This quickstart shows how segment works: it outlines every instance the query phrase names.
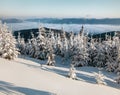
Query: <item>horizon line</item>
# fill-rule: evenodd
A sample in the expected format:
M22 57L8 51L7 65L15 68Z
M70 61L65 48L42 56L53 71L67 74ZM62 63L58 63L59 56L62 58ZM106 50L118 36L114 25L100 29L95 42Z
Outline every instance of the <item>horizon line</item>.
M120 19L120 17L99 17L101 18L95 17L42 17L28 16L24 17L23 15L23 17L19 16L0 16L1 19Z

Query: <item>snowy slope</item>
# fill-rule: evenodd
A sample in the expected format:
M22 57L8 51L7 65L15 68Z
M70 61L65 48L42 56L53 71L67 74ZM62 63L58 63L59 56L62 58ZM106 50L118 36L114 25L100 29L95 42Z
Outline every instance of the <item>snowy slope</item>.
M116 84L113 79L114 79L115 75L113 73L109 73L103 70L102 72L103 72L105 76L105 80L107 83L107 85L99 85L95 83L94 72L98 72L98 69L96 68L89 67L77 68L76 73L77 71L78 80L73 80L66 77L68 73L69 69L68 66L63 67L62 65L56 64L56 67L53 67L44 65L40 65L40 64L44 64L47 61L41 61L34 59L26 57L22 58L16 58L15 60L11 61L0 58L0 95L120 95L120 85ZM60 59L56 61L60 61L56 63L61 63Z

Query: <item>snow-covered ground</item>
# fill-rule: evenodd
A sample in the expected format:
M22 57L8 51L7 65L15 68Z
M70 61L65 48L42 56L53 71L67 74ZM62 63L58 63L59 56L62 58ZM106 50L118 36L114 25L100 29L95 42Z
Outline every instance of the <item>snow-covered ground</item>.
M62 61L58 59L60 58L58 57L56 57L56 66L47 66L45 65L46 61L42 61L35 59L27 57L21 56L21 57L14 59L16 60L11 61L0 58L0 95L120 95L120 85L115 83L114 78L116 75L112 73L107 72L104 70L102 70L103 75L104 73L106 85L100 85L96 84L95 78L94 75L95 71L97 74L98 70L97 68L90 67L86 67L76 68L77 69L76 71L78 79L79 80L73 80L67 77L67 76L69 69L69 60L68 63L62 64Z
M78 33L80 31L82 24L58 24L44 23L30 22L26 22L28 21L21 23L8 23L7 25L11 28L12 28L13 31L18 30L29 29L34 28L38 28L41 24L44 28L45 27L56 29L61 29L61 27L63 27L65 31L69 32L73 31L72 32ZM120 31L120 25L112 25L98 24L84 24L84 26L85 32L92 33L100 33L112 31Z

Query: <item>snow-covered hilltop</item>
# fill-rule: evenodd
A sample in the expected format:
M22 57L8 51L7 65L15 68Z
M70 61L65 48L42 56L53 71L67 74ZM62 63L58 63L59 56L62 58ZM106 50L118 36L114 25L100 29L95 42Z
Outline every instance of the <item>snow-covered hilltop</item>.
M4 95L91 95L118 95L120 92L120 41L119 36L115 31L114 36L110 36L106 34L104 40L100 37L101 38L94 39L92 35L90 36L86 33L83 26L81 28L79 33L75 34L71 32L68 37L66 33L62 27L61 33L53 32L50 28L47 32L44 27L40 26L36 36L31 32L32 37L26 40L22 38L19 32L16 40L8 28L6 24L0 23L0 94ZM19 53L19 58L18 56Z
M42 65L42 68L40 64L42 64L46 63L46 61L42 61L27 57L22 56L22 58L16 58L15 60L11 61L10 61L0 58L0 95L119 95L120 91L119 84L116 84L114 80L115 74L107 72L103 70L102 71L105 77L105 83L106 81L107 85L100 85L96 84L94 74L94 72L98 72L98 70L97 68L89 67L83 67L79 68L76 70L78 78L78 80L73 80L67 77L67 76L69 69L67 66L60 66L60 62L62 61L57 61L56 67L52 66L52 67L44 65ZM59 58L56 59L59 60Z

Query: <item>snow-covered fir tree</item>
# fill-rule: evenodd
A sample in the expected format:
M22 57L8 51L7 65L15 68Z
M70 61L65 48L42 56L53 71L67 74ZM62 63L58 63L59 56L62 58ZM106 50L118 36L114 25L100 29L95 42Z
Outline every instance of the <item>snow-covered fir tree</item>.
M60 55L61 57L62 51L62 44L60 34L57 34L56 40L56 44L55 53L56 55Z
M96 55L93 60L93 64L95 64L95 66L100 67L104 67L106 62L106 58L104 46L101 42L98 42L96 48L96 53L97 51Z
M71 66L69 70L68 77L74 79L78 78L76 77L75 68L73 64L71 64Z
M98 71L100 72L96 73L95 74L96 83L99 84L105 85L106 84L104 80L104 76L100 70Z
M53 53L53 48L51 48L48 54L48 58L47 65L54 66L55 64L55 55Z
M120 83L120 62L119 65L117 69L117 78L116 76L115 80L119 85Z
M115 79L118 84L120 84L120 39L117 37L115 40L117 47L117 57L116 61L117 59L117 64L115 64L115 65L114 68L115 66L115 71L117 74L117 75L116 79Z
M32 56L34 58L38 58L39 49L38 46L37 38L34 37L34 34L30 34L32 35L31 43L32 47L30 51L30 56Z
M119 47L120 47L119 38L117 37L113 37L113 39L112 41L109 37L108 42L107 40L105 47L106 45L106 55L107 53L106 57L107 55L106 60L106 70L111 72L115 72L118 66L119 60L119 52L120 54Z
M37 58L42 59L46 59L47 57L47 52L46 48L47 50L46 41L45 35L46 36L45 32L46 32L44 28L42 26L41 28L40 26L39 30L38 34L39 33L37 38L36 39L36 44L37 48L36 46L36 51L35 51L37 55L36 59Z
M114 66L115 70L113 70L117 73L120 72L119 63L120 65L120 41L119 37L115 36L113 37L112 46L113 46L112 50L112 54L113 60L115 60Z
M12 60L13 59L16 57L17 57L18 53L18 51L16 47L16 41L13 35L12 36L12 31L9 30L6 24L2 24L0 21L0 56L6 59Z
M20 53L24 55L26 55L26 49L27 51L26 46L24 39L24 38L21 37L20 34L21 33L18 33L17 44L17 48L18 48Z
M74 35L72 31L70 34L70 37L68 41L68 51L69 57L70 59L73 55L73 53L74 49L73 51L74 47Z
M74 41L73 43L74 39L74 33L72 31L70 34L69 44L69 48L72 47L73 47Z
M89 53L88 55L88 45L87 36L84 35L84 32L83 27L80 32L80 34L76 35L74 38L74 45L72 49L73 51L72 50L73 54L72 59L72 64L74 64L76 66L83 66L88 64L89 55L88 57Z
M61 32L62 32L61 37L62 50L61 52L62 56L63 60L62 58L63 62L64 64L65 62L68 58L69 57L68 52L68 40L66 36L66 33L63 29L62 27Z
M88 52L89 56L87 57L89 57L88 64L90 66L94 66L95 68L96 64L94 64L94 58L96 57L97 53L96 47L97 43L95 40L95 39L92 38L92 35L90 38L90 42L88 43L89 47L88 48Z
M47 65L51 65L51 66L55 65L55 58L54 60L55 54L54 55L55 52L56 44L54 32L50 30L49 29L49 34L47 38L46 37L46 42L47 56L48 58Z

